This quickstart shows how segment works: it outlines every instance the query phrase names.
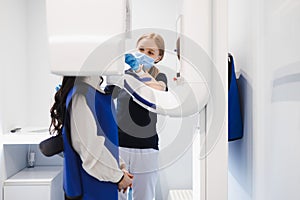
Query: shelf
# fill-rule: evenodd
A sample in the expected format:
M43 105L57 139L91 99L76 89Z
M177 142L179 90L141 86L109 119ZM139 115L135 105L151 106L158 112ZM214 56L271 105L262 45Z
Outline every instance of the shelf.
M50 137L51 137L47 129L31 129L27 128L20 131L19 131L15 133L6 133L2 135L0 135L2 143L5 145L6 144L38 144L42 141Z

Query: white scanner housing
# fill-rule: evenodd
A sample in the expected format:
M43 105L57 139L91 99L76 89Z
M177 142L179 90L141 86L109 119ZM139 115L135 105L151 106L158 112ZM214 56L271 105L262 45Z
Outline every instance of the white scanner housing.
M112 64L110 58L117 58L124 53L124 39L114 40L115 42L105 43L108 39L118 34L125 32L126 10L126 1L122 0L66 0L47 0L46 6L47 12L47 24L49 41L51 72L60 75L73 75L82 76L100 74L105 75L118 74L122 74L124 63L123 59L116 60ZM98 66L99 62L86 62L92 52L101 45L105 45L106 50L101 57L101 64L105 64L108 66Z
M178 117L188 116L199 112L208 103L208 86L204 76L209 78L208 66L203 74L190 63L186 61L182 60L181 75L180 81L174 83L172 78L176 75L178 69L171 70L173 74L168 76L168 92L155 90L147 86L143 83L132 77L124 74L124 53L127 51L125 47L125 39L126 22L128 15L128 1L120 0L47 0L47 22L49 41L51 72L58 75L69 76L88 76L101 75L110 77L117 75L118 79L118 85L125 88L134 98L139 104L152 111L160 114ZM137 40L137 36L133 33L131 37ZM182 51L191 48L183 46Z

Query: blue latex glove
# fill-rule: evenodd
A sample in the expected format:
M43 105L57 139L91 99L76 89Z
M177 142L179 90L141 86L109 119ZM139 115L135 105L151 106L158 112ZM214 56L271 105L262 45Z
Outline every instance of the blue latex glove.
M129 65L133 70L138 70L139 66L139 62L138 61L133 54L125 54L125 63Z

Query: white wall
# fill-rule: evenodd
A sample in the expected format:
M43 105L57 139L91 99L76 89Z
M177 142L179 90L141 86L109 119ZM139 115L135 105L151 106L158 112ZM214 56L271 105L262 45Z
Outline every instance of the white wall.
M300 18L300 6L299 1L295 0L287 1L279 0L274 2L269 0L265 0L265 29L264 33L265 45L265 63L268 75L265 81L267 86L266 91L267 97L266 101L267 107L267 117L269 120L266 126L266 151L267 161L266 165L267 173L266 183L267 187L267 198L276 200L283 199L300 199L300 170L300 138L300 83L300 28L299 24Z
M26 91L28 86L26 81L28 74L26 68L27 58L26 54L27 43L26 39L27 35L26 20L26 11L24 8L26 4L26 1L13 0L11 1L1 1L1 24L1 60L0 58L1 66L1 82L2 88L1 92L2 106L2 126L5 132L6 131L18 125L20 126L24 125L27 111L27 93Z
M50 121L49 112L56 86L59 82L59 78L50 74L49 68L48 53L46 30L46 26L44 1L25 0L14 0L10 1L1 1L1 60L1 84L3 88L1 94L1 113L2 117L1 123L4 132L8 132L12 128L19 126L48 126Z
M229 48L235 58L236 64L242 69L242 75L239 81L242 92L244 123L244 132L245 136L242 140L231 143L229 149L229 172L232 178L229 184L229 200L242 199L264 200L269 199L275 200L284 199L299 199L300 174L299 170L300 162L299 158L300 154L299 115L300 106L299 81L300 67L299 63L300 57L299 53L300 43L299 34L300 6L297 0L285 1L281 0L275 1L268 0L260 1L244 1L229 0Z

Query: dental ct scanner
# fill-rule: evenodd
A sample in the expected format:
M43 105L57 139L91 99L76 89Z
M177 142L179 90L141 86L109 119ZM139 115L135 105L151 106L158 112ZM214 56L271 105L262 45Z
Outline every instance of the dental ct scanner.
M48 0L46 5L47 11L47 22L49 42L51 72L58 75L67 76L106 76L109 84L113 84L125 89L133 96L135 101L152 112L173 117L183 117L192 115L200 112L208 102L209 98L209 87L207 77L210 77L210 69L212 64L204 57L202 61L200 56L195 54L188 50L194 45L192 40L189 39L182 34L167 30L155 29L149 29L129 30L128 26L128 22L130 15L129 1L112 0L108 1L84 0L86 1L54 0ZM174 44L176 44L176 38L180 37L181 51L180 49L181 59L179 69L170 67L166 69L168 72L168 91L161 91L153 89L147 86L142 82L130 75L124 74L124 54L133 50L137 38L148 31L155 32L170 37L164 37L165 40L174 39ZM194 56L196 62L192 63L190 56ZM174 52L174 57L177 56Z
M205 115L202 125L205 132L204 146L199 145L201 155L196 158L205 158L215 145L222 129L226 110L225 99L223 105L217 102L226 96L221 79L211 79L219 74L207 53L200 47L199 42L195 41L188 36L194 36L195 25L191 23L194 16L189 9L194 6L194 1L184 1L186 11L177 18L177 30L173 31L155 28L131 30L131 11L130 0L78 0L74 1L68 0L46 0L47 18L47 23L49 42L51 72L57 75L66 76L105 76L108 84L113 84L126 89L137 103L151 111L166 116L182 118L199 114L198 129L201 116ZM136 41L143 33L156 32L162 35L166 43L176 45L177 39L180 38L180 59L178 66L157 66L168 76L168 91L159 91L149 87L131 75L123 73L126 65L124 57L125 53L132 52L135 47ZM206 177L206 169L200 169L200 164L196 164L193 182L193 187L202 189L193 189L193 199L204 199L207 187L203 182L204 178L200 181L200 175ZM159 153L167 155L184 153L176 145L172 148ZM189 140L184 133L176 138L182 147L183 140ZM166 49L165 53L171 54L176 60L177 56L173 49Z

